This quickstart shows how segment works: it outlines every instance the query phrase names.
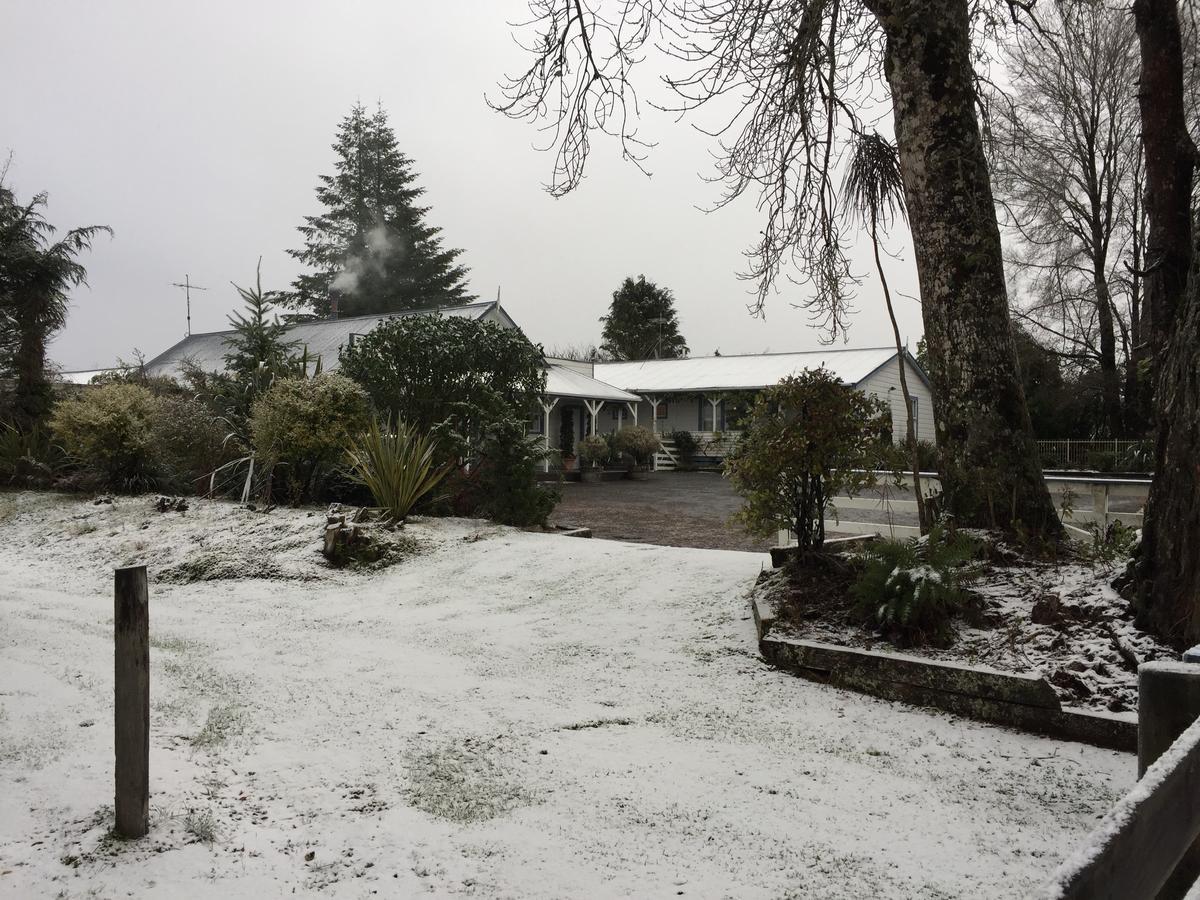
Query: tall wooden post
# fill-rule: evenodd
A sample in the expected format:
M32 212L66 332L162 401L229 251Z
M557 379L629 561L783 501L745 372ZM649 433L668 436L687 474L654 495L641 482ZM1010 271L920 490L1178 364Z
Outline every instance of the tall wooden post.
M117 834L127 838L140 838L148 832L149 674L148 631L148 591L147 572L144 566L116 569L114 619L115 653L115 822Z

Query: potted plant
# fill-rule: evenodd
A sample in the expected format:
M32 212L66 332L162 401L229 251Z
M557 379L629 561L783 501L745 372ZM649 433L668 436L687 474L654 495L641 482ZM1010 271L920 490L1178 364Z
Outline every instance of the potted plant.
M599 465L608 459L610 452L608 442L599 435L589 435L579 440L577 448L581 463L580 469L582 480L586 482L597 482L601 480L602 469Z
M630 426L620 430L614 440L614 445L618 451L628 456L632 461L628 471L629 477L638 480L647 480L650 463L660 446L659 438L649 430L640 426Z
M574 441L574 420L564 413L559 436L559 450L563 472L569 471L574 468L576 460Z

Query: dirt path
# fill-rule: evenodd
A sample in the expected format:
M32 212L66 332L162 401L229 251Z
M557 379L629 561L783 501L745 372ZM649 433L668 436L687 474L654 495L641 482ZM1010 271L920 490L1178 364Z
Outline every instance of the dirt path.
M1035 738L825 688L770 670L758 659L743 595L763 556L534 535L454 519L412 527L423 553L377 575L318 574L294 541L311 527L300 512L278 511L268 518L201 503L183 518L143 513L131 499L101 512L79 502L4 508L7 539L0 553L0 876L2 896L201 897L468 895L486 897L986 898L1027 896L1134 778L1132 757ZM111 840L111 588L104 561L142 553L165 565L181 555L261 547L278 532L281 572L311 579L154 585L152 597L152 833L132 846Z
M774 544L775 540L750 534L730 519L743 505L725 478L716 473L698 472L651 473L647 481L624 480L594 484L571 482L564 485L563 499L552 516L555 522L589 527L597 537L670 546L751 551L764 551Z

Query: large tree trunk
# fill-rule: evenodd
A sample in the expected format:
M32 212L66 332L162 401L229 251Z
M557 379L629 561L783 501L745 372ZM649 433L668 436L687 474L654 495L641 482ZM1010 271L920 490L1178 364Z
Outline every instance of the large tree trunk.
M1156 387L1157 429L1155 473L1149 496L1135 576L1134 603L1140 622L1181 647L1200 643L1200 251L1198 247L1184 299L1178 306L1176 325L1167 348Z
M1175 0L1136 0L1133 8L1142 54L1142 71L1139 95L1145 153L1149 235L1146 251L1145 303L1143 320L1149 319L1149 336L1154 365L1156 444L1155 469L1132 586L1133 600L1140 622L1181 646L1200 641L1200 251L1193 249L1190 198L1197 151L1184 126L1182 46Z
M1020 377L1009 315L999 233L987 165L976 115L967 0L864 0L880 22L887 39L885 69L892 93L897 142L920 284L945 506L962 525L1019 529L1056 536L1062 529L1041 473Z
M1141 65L1138 92L1145 163L1146 209L1149 227L1144 254L1144 294L1142 326L1158 388L1157 368L1164 362L1164 352L1187 281L1191 251L1191 194L1196 152L1187 130L1184 111L1182 42L1176 0L1134 0L1133 11L1140 47Z

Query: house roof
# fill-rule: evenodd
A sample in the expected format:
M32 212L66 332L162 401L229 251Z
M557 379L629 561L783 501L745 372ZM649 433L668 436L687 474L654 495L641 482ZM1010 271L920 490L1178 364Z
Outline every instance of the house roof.
M641 400L640 396L620 389L565 365L549 362L547 369L547 377L546 396L553 397L583 398L610 402L637 402Z
M320 356L324 370L334 370L340 365L340 350L349 344L351 335L363 336L382 322L392 318L432 314L481 319L494 310L511 328L516 326L496 301L456 306L407 310L384 314L316 320L294 324L287 328L285 340L296 341L299 348L307 347L310 360ZM215 332L192 334L148 362L145 367L147 374L174 377L181 373L181 365L186 360L192 361L206 371L222 371L225 367L224 357L229 351L226 341L234 334L233 329Z
M723 390L756 390L774 385L784 378L804 370L824 366L846 384L857 385L897 355L895 347L857 349L827 349L805 352L718 356L624 362L597 362L594 367L595 377L626 390L645 394Z

